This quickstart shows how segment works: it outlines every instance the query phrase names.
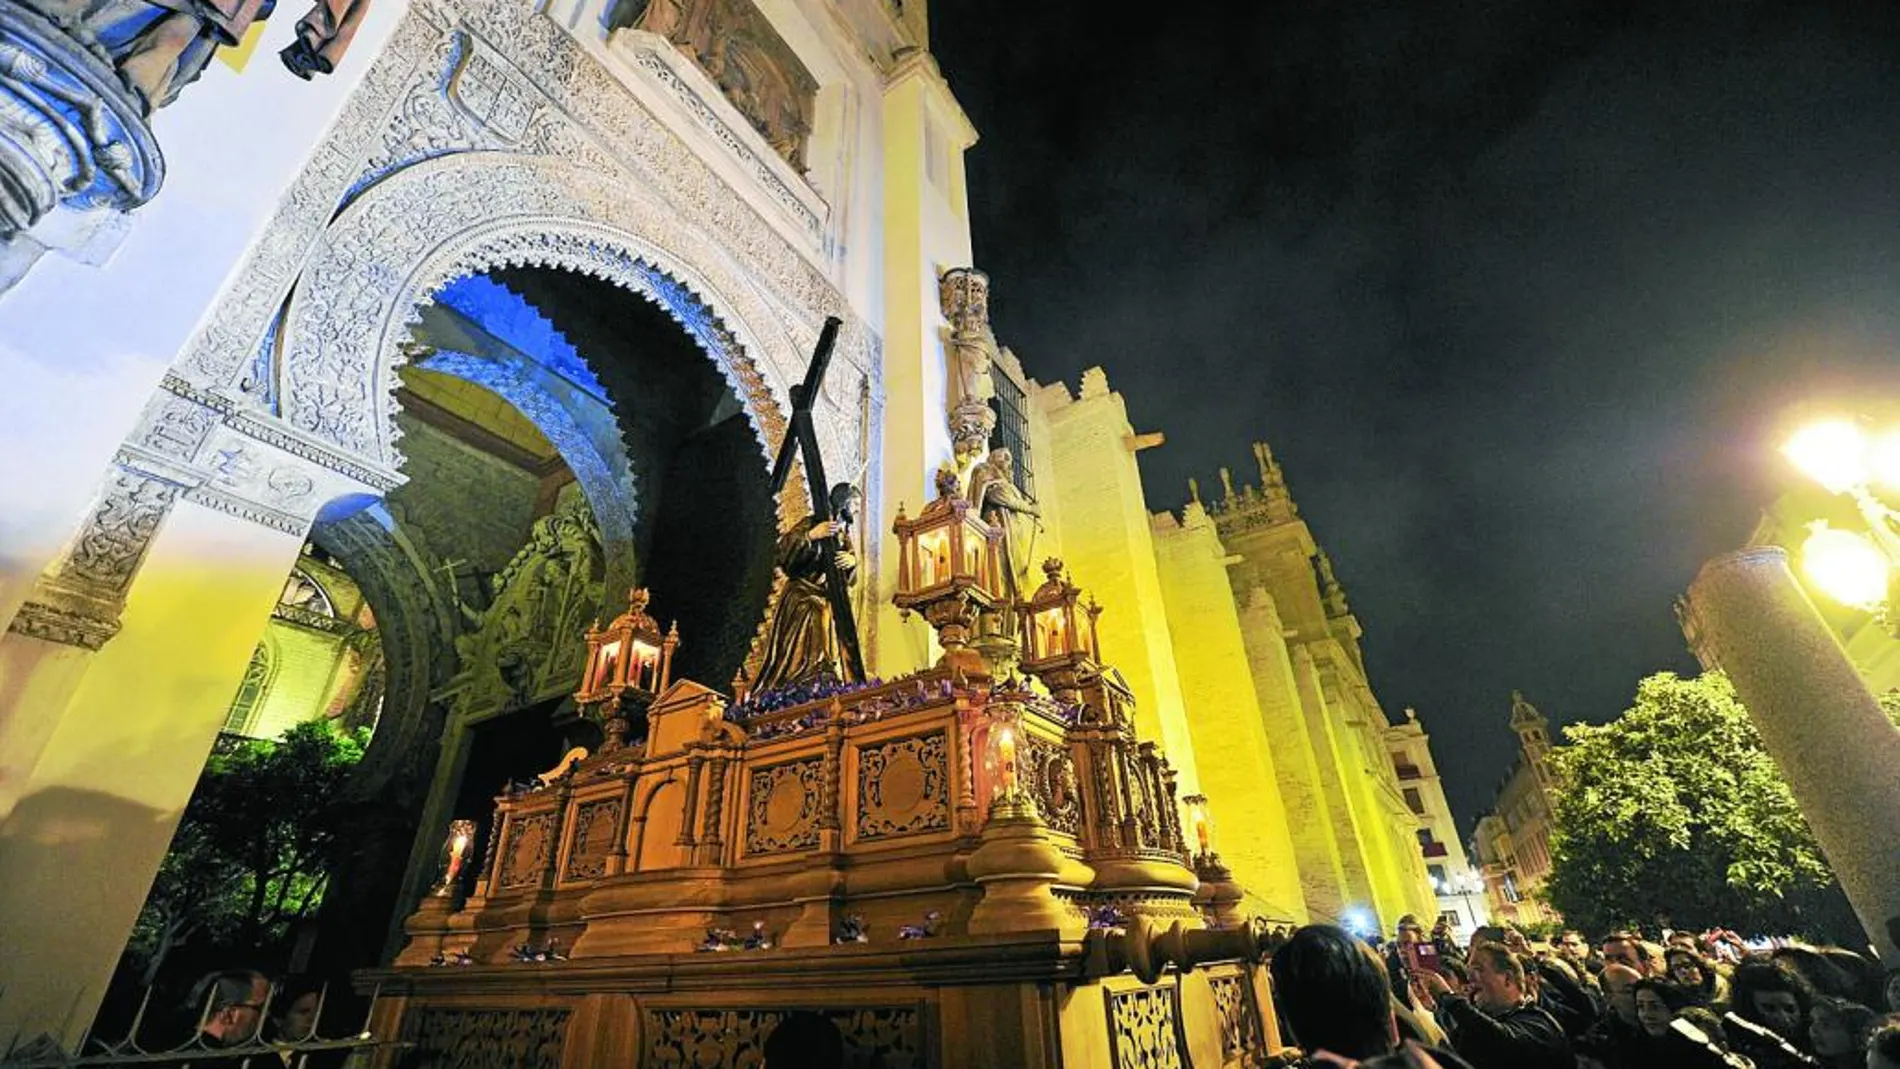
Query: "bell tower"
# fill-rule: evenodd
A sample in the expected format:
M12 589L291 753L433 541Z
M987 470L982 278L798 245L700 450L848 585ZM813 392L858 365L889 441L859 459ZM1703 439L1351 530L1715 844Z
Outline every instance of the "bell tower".
M1548 719L1518 691L1513 690L1510 726L1519 737L1521 753L1542 787L1547 789L1552 785L1548 762L1551 748Z

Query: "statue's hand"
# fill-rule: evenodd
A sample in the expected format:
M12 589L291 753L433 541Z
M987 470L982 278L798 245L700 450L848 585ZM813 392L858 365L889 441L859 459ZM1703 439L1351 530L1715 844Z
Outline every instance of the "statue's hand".
M813 541L821 540L834 535L838 526L835 521L827 520L813 525L808 531L806 536L808 540Z
M854 554L847 551L841 551L834 555L833 562L840 570L847 570L854 568L857 562Z

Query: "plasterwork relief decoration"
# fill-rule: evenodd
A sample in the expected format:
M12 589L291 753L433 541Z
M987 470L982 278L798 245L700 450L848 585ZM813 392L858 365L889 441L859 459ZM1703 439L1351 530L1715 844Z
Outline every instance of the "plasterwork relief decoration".
M412 1069L560 1069L569 1013L567 1009L472 1009L422 1008L405 1015L400 1035L403 1042L411 1045L403 1064Z
M1208 977L1221 1027L1222 1055L1224 1063L1234 1063L1263 1047L1259 1018L1254 1011L1247 978L1242 975L1217 975Z
M754 855L808 849L818 844L825 786L822 759L812 759L784 763L752 770L749 781L749 804L745 852Z
M96 651L117 632L123 604L153 538L180 498L301 538L318 510L329 500L381 484L378 473L359 465L345 465L347 473L314 459L318 451L266 421L239 413L226 399L199 391L169 375L108 471L95 503L60 559L42 576L8 629L14 632Z
M746 405L767 455L781 435L784 385L796 378L826 313L845 318L837 356L873 382L878 342L824 277L821 241L796 249L749 207L558 26L524 6L496 0L459 7L436 0L413 5L199 332L180 360L179 373L205 385L233 386L255 373L249 364L294 283L297 293L281 330L278 402L292 426L389 470L399 465L388 397L408 325L427 295L453 277L494 267L539 264L580 270L638 289L637 262L676 281L697 308L714 309L734 345L707 348ZM858 444L837 428L852 416L827 403L818 422L826 453L859 467Z
M624 805L622 798L617 797L577 805L572 841L562 877L566 880L599 878L606 874L607 859L614 849Z
M789 1009L646 1009L642 1033L647 1039L640 1069L751 1069L764 1063L764 1044ZM912 1006L816 1010L837 1026L845 1042L845 1069L925 1069L921 1012Z
M940 732L866 746L858 750L857 809L856 837L861 840L894 837L950 828L948 736Z
M668 40L696 63L782 158L801 173L805 168L805 148L811 132L818 83L751 0L619 0L608 17L608 25L647 31Z
M510 823L507 833L507 842L502 851L502 860L497 886L504 891L534 886L539 883L548 866L555 843L555 814L547 813L522 817Z
M1176 991L1171 984L1107 991L1109 1043L1113 1056L1113 1069L1185 1069L1187 1063L1183 1054L1177 1020Z
M494 597L487 608L478 612L462 607L472 629L454 640L461 670L451 679L444 693L456 718L479 718L518 708L542 699L571 692L579 682L587 649L568 637L583 632L601 607L603 563L599 537L591 512L582 501L535 521L524 545L493 580Z

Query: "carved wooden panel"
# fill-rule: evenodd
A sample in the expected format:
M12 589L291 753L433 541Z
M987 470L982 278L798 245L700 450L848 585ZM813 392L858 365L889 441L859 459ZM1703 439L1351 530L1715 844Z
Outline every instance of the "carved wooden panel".
M749 1069L763 1065L763 1046L790 1010L779 1008L726 1008L718 1009L647 1009L642 1031L647 1040L640 1064L641 1069ZM925 1069L923 1024L920 1012L915 1006L816 1010L840 1029L845 1047L844 1069Z
M1176 991L1170 984L1107 991L1109 1043L1113 1056L1114 1069L1185 1069L1187 1061L1183 1052L1177 1018Z
M1263 1050L1264 1045L1259 1018L1255 1010L1246 977L1237 975L1210 976L1209 981L1221 1026L1222 1055L1224 1064L1235 1064L1247 1055Z
M1073 760L1067 746L1026 735L1026 754L1025 781L1041 815L1051 828L1079 838L1082 830L1082 815L1080 791Z
M572 843L562 878L568 880L600 878L605 875L607 857L614 850L623 804L622 798L616 797L577 804Z
M949 742L945 732L932 733L868 745L858 751L856 834L859 839L887 838L949 828L951 820L949 789Z
M404 1015L400 1039L411 1045L402 1063L404 1069L559 1069L569 1013L566 1009L475 1009L419 1008Z
M508 890L531 886L537 883L547 868L554 848L553 837L555 814L548 812L518 818L509 825L497 889Z
M817 757L750 770L748 819L745 845L747 854L773 853L810 848L819 844L820 818L824 793L823 761Z

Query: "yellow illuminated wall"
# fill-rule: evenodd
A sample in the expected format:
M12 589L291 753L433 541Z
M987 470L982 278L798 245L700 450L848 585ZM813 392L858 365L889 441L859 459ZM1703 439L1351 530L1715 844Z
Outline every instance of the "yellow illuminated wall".
M1214 846L1249 896L1243 908L1274 921L1306 922L1310 920L1276 767L1278 760L1255 689L1238 609L1227 575L1227 554L1202 506L1192 502L1179 519L1166 512L1153 517L1154 542L1189 732L1194 742L1200 791L1206 795L1215 830Z

